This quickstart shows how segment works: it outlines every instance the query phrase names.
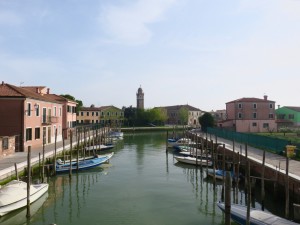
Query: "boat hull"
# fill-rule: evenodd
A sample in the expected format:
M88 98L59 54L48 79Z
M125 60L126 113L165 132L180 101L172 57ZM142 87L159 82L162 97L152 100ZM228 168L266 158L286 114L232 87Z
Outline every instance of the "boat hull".
M9 204L3 205L0 206L0 216L3 216L10 212L26 206L27 204L27 190L24 192L24 189L23 187L21 191L20 189L20 192L23 192L21 196L23 197L17 199ZM32 203L34 202L47 192L48 190L49 185L47 184L35 184L30 186L30 203ZM0 195L0 202L1 200L1 193Z
M180 162L193 165L211 166L212 166L212 161L204 159L197 159L197 161L195 157L190 157L178 156L173 157L179 162Z

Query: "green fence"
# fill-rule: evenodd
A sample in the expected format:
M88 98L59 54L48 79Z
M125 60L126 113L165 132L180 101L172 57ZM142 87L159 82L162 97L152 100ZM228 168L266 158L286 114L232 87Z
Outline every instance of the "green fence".
M208 128L207 131L210 134L212 134L225 139L232 140L242 143L246 143L251 146L261 149L264 149L277 154L282 154L282 152L286 150L286 145L290 144L289 141L276 138L262 136L253 134L245 133L240 133L223 129L213 128Z

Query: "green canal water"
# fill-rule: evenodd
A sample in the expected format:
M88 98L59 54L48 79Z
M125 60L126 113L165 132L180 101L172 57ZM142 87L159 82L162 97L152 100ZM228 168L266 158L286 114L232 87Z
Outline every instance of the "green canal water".
M48 198L36 203L32 206L34 213L29 222L15 222L26 216L17 212L0 219L0 224L21 224L44 225L54 224L61 225L93 225L97 224L114 225L174 225L225 224L222 212L217 208L216 203L221 197L221 186L217 185L215 192L210 180L206 178L205 172L193 166L177 163L173 156L173 152L166 153L166 134L161 132L147 133L126 134L123 141L119 142L113 150L115 154L111 159L109 164L105 164L97 168L73 175L71 180L68 175L61 175L50 178ZM243 190L238 193L240 203L245 204ZM260 204L253 202L256 206Z

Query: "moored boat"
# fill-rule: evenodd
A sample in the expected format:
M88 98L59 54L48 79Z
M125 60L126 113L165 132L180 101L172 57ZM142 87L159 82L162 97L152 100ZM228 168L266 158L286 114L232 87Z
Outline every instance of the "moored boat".
M103 144L99 144L101 145L96 145L90 146L85 148L86 151L91 151L96 150L94 151L101 150L108 150L114 148L114 145L113 144L109 144L105 145Z
M207 176L213 177L215 173L215 178L221 180L223 180L223 178L226 178L226 171L219 169L215 169L215 171L212 169L208 169L207 172ZM234 174L233 171L230 171L231 177L234 178Z
M188 164L197 165L208 166L212 166L212 161L208 159L191 157L189 156L174 156L175 159L179 162L185 163Z
M26 206L27 204L27 183L22 181L17 180L14 180L0 188L0 216L2 216L10 212L15 210ZM30 187L30 203L34 202L47 192L48 190L49 185L45 183L40 183L42 184L31 184Z
M77 161L72 161L71 165L70 167L70 163L58 164L56 166L56 171L57 173L61 173L70 171L70 168L72 171L77 169L78 166L78 170L84 170L96 167L106 162L112 157L114 153L113 152L104 156L98 155L96 157L89 159L87 159L80 161L77 163Z
M176 147L175 148L178 146L194 146L197 144L190 139L188 138L181 138L175 141L172 139L173 140L169 139L168 140L168 147L174 147L172 148Z
M299 224L294 222L293 222L284 218L279 217L269 212L268 212L253 208L251 208L250 211L250 225L294 225ZM231 204L231 218L237 223L241 225L245 225L247 220L247 207L242 205L235 204ZM225 206L224 202L218 202L217 205L224 213L225 211Z

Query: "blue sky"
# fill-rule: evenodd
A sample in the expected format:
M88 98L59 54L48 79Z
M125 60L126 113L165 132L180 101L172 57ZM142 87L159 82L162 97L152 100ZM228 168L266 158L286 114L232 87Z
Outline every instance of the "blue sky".
M114 105L118 107L136 105L136 93L141 84L145 94L145 108L151 108L157 106L188 104L206 111L221 109L225 109L225 103L243 97L253 97L262 98L265 94L280 106L299 106L300 68L300 0L145 0L0 0L0 76L2 81L19 86L21 82L28 86L39 85L48 86L54 94L70 94L83 101L85 107L93 104L97 106Z

